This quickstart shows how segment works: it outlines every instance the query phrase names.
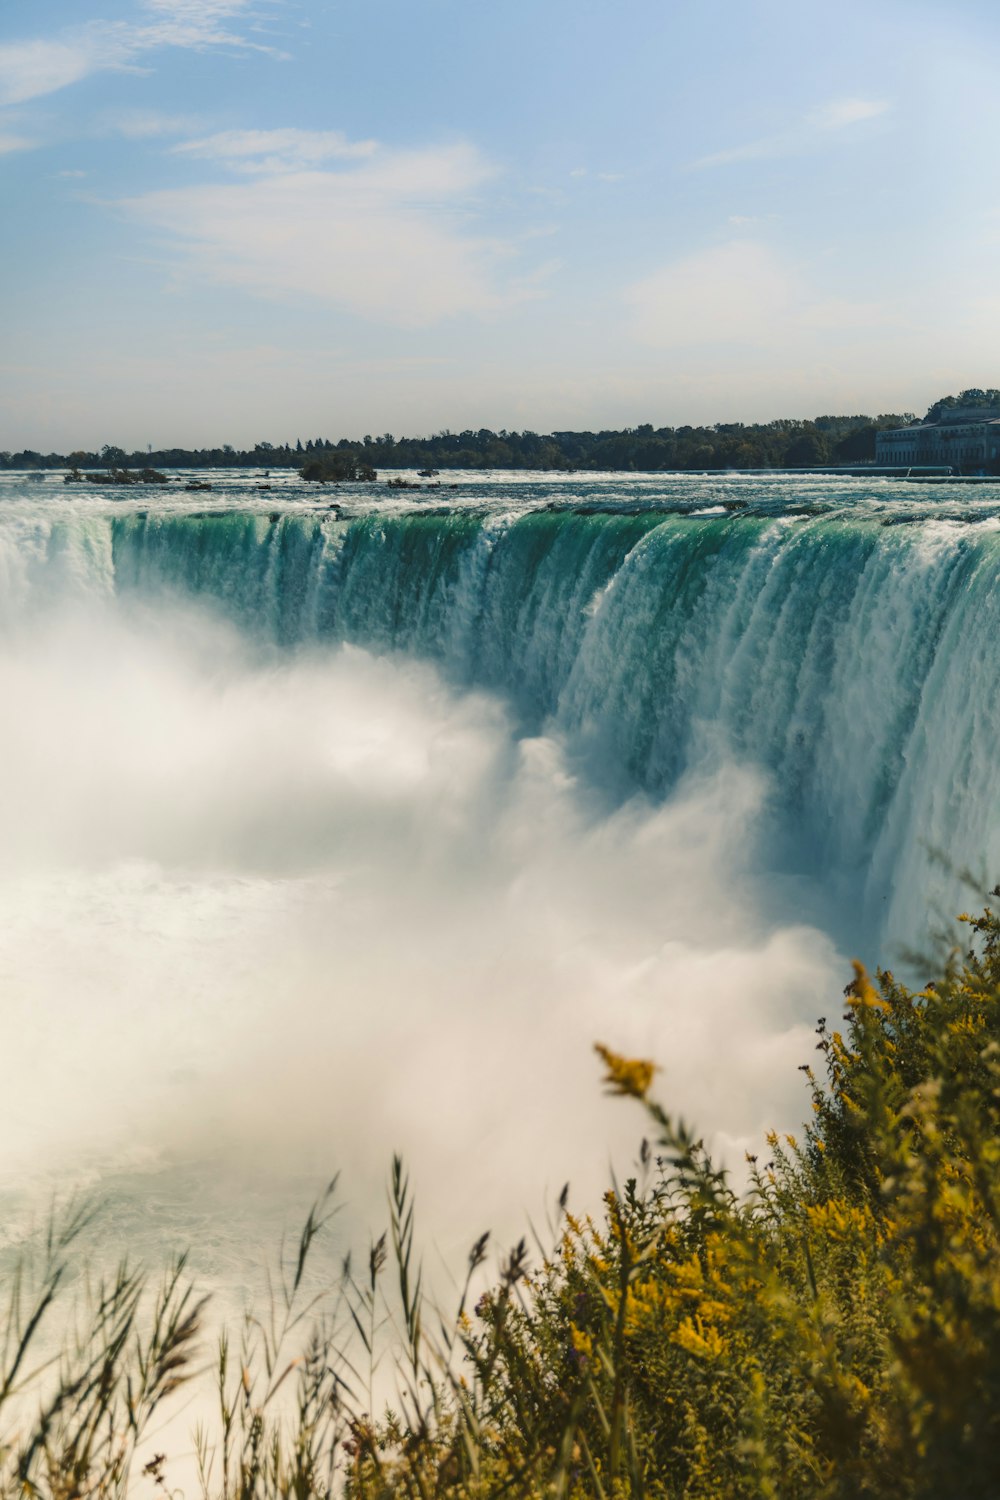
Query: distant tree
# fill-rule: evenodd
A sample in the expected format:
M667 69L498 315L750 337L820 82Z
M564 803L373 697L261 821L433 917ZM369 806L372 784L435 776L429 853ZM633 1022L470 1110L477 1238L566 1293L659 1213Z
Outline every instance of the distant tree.
M323 483L349 481L372 482L378 478L376 470L359 458L355 452L337 450L331 454L315 455L307 460L299 471L301 477L311 482Z
M828 441L823 435L813 432L804 432L793 439L786 450L784 462L786 467L812 467L825 465L829 462L830 454Z
M960 406L991 407L1000 407L1000 390L993 389L969 388L960 392L958 396L950 395L938 399L928 410L925 420L938 420L943 412Z
M850 463L874 460L876 449L876 435L878 430L875 424L870 423L853 429L836 444L833 450L833 455L838 462Z
M875 432L917 421L911 412L876 416L823 414L810 421L788 417L755 424L728 422L696 427L689 425L653 427L649 422L620 430L535 432L485 429L456 432L446 428L426 437L397 438L388 432L377 437L298 440L277 445L262 441L243 451L230 445L193 451L178 448L128 455L115 446L85 457L87 465L125 466L130 473L154 462L162 467L204 468L219 465L301 469L305 457L347 456L348 465L362 451L366 468L496 468L558 470L618 470L650 473L698 470L808 468L834 463L859 463L873 458ZM1000 389L969 388L957 396L942 396L927 413L930 420L964 402L1000 408ZM50 469L66 467L65 457L26 450L0 455L0 467L7 469Z

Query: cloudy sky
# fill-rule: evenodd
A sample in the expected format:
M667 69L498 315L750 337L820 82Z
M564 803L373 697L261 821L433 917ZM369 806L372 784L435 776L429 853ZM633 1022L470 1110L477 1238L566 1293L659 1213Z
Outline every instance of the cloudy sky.
M989 0L654 0L112 0L4 0L0 22L0 448L273 441L479 427L594 427L924 408L936 395L965 385L1000 385L1000 214L995 187L1000 115L1000 9Z

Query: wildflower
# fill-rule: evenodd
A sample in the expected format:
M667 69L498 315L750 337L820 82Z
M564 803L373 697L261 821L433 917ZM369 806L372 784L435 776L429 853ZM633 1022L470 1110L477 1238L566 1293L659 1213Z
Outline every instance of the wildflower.
M605 1064L607 1070L604 1081L611 1093L644 1100L657 1070L654 1064L647 1060L626 1058L612 1051L602 1044L596 1043L595 1049Z
M719 1359L727 1350L726 1342L716 1329L710 1325L706 1326L699 1315L692 1318L686 1318L680 1323L670 1339L689 1353L708 1360Z

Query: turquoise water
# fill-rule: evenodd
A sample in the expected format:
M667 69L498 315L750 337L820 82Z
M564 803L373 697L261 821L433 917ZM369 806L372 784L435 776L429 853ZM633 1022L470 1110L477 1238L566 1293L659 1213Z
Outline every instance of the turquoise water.
M248 1244L279 1233L306 1183L344 1166L358 1225L380 1212L383 1164L404 1143L445 1246L500 1220L512 1226L567 1176L598 1192L609 1155L627 1167L638 1123L599 1097L590 1047L595 1038L664 1061L663 1094L735 1161L768 1124L797 1124L802 1108L796 1064L812 1059L814 1018L836 1004L851 953L895 960L904 946L927 946L927 908L946 916L975 902L959 872L987 886L1000 875L1000 694L1000 489L782 477L442 475L441 488L316 490L286 477L212 473L210 493L76 489L53 477L0 476L0 826L0 990L9 1082L0 1106L0 1188L8 1205L70 1182L99 1186L131 1237L172 1225L199 1244L220 1283L239 1284ZM460 1225L448 1185L464 1182Z
M168 589L212 604L249 635L285 649L339 641L433 661L453 685L502 694L525 735L553 728L595 787L614 800L639 790L661 799L689 774L732 760L761 768L771 779L773 860L782 868L826 876L863 945L916 938L925 894L946 899L941 881L929 871L927 850L945 849L956 864L990 877L1000 866L997 739L1000 723L992 670L1000 617L1000 488L925 487L816 478L453 475L417 494L356 487L319 492L294 480L213 474L211 497L143 492L140 503L6 478L0 493L0 548L6 547L7 610L16 614L18 594L58 589L150 597Z

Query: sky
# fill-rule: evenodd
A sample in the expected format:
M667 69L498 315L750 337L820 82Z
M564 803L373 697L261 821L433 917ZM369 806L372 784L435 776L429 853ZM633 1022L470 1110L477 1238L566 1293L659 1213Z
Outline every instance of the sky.
M995 191L995 143L1000 133L1000 9L990 0L655 0L62 0L5 0L0 15L0 450L243 444L490 427L541 431L924 410L941 393L1000 383L1000 210Z

